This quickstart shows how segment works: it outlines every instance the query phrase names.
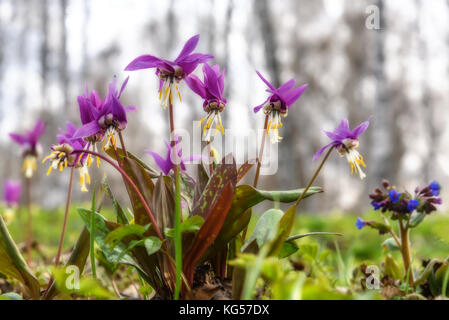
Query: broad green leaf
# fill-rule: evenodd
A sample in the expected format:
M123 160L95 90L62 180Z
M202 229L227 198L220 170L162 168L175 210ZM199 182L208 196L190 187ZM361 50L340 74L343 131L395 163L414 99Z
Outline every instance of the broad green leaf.
M291 241L285 241L282 247L281 251L279 255L279 258L285 258L293 254L299 250L299 248L295 242Z
M148 204L151 203L152 194L154 189L154 185L151 179L151 176L142 164L142 163L134 159L134 157L129 156L129 158L121 158L122 162L122 168L132 180L139 190ZM123 179L132 205L135 223L141 225L146 225L151 222L145 209L144 206L134 190L124 178ZM111 156L114 160L116 157L115 152L111 147L107 152L109 156ZM118 154L123 156L121 149L117 148Z
M122 239L131 235L141 236L142 235L146 232L147 228L143 226L135 224L131 224L127 225L121 226L112 231L108 233L105 239L105 243L110 245L111 249L115 249L114 248Z
M201 227L204 223L204 218L200 216L192 216L182 222L181 225L181 233L188 232L197 232ZM167 228L165 231L165 235L168 237L173 238L174 236L174 229L172 228Z
M400 250L395 240L391 237L389 238L388 238L382 243L381 247L386 250L392 251L396 251Z
M402 279L403 275L402 270L399 266L394 259L391 254L387 254L385 261L384 270L385 270L385 274L389 276L395 280L399 280Z
M241 250L244 251L249 244L255 239L258 244L259 248L264 244L269 241L273 240L277 232L278 224L284 213L278 209L270 209L263 213L259 220L258 220L253 233L247 241L242 247Z
M40 295L40 286L38 281L26 264L17 246L10 235L5 223L0 214L0 273L1 273L18 280L26 287L30 295L34 299L38 299Z
M103 189L107 195L108 195L111 200L113 205L114 211L116 214L117 218L117 222L121 224L129 224L129 222L121 206L118 201L117 201L113 195L109 185L107 181L105 176L102 181L102 185Z
M148 255L151 255L159 251L162 245L162 241L157 237L152 236L144 239L144 245L146 249Z
M225 246L230 241L246 227L251 218L251 213L248 209L260 203L265 200L273 201L277 201L285 203L296 201L305 189L299 189L284 191L271 191L259 190L247 185L241 185L236 187L233 198L231 207L222 229L215 243L216 249L214 250L219 250ZM305 198L321 192L323 191L320 187L310 187L305 196Z
M14 292L8 292L0 295L0 300L23 300L21 295L18 294Z
M52 272L55 282L57 289L62 293L68 298L72 295L89 298L106 299L113 299L115 296L100 284L98 280L91 278L79 276L79 279L71 278L75 270L69 270L65 268L56 268L52 267Z
M409 225L410 228L414 228L420 224L424 219L426 217L426 213L421 212L417 212L415 211L411 216L410 218Z
M277 234L271 246L270 252L267 254L270 256L275 256L279 255L279 254L282 249L284 242L290 234L293 227L296 214L296 205L294 204L293 206L289 207L282 217L279 222L279 227L277 231Z

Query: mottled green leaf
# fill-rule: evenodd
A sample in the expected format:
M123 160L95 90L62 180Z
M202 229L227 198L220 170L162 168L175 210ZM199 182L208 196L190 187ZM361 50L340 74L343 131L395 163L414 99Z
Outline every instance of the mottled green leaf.
M278 224L284 214L282 210L276 209L270 209L264 212L257 222L254 230L252 234L245 244L242 246L241 250L244 251L249 244L255 239L258 244L259 248L264 244L269 241L273 240L276 235Z
M135 224L131 224L127 225L123 225L108 233L105 239L105 243L110 245L110 248L113 249L122 239L131 235L140 236L144 234L146 232L147 228L143 226Z
M192 216L182 222L181 225L181 231L182 233L187 232L197 232L201 227L204 223L204 218L200 216ZM173 238L174 236L174 229L172 228L166 228L164 232L167 237Z
M109 185L107 182L106 175L102 180L102 185L103 189L108 196L111 200L113 205L114 211L116 214L117 218L117 222L121 224L129 224L129 222L121 206L118 201L114 197Z
M38 281L26 264L17 246L10 235L5 223L0 214L0 272L21 282L27 289L32 298L38 299L40 294L40 286Z

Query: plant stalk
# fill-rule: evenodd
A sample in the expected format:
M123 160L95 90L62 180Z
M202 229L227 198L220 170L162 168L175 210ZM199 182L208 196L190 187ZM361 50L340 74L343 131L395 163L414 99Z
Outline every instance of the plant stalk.
M27 257L27 264L30 265L31 259L31 253L33 238L33 234L32 213L32 209L31 188L31 178L25 178L26 183L25 181L26 196L28 216L27 231L27 239L26 243Z
M75 167L72 167L70 171L70 175L69 186L67 194L67 197L65 210L63 224L59 242L57 253L55 259L55 266L59 266L60 258L62 251L64 241L67 225L69 212L70 208L72 192L73 184L73 179L74 175Z
M413 285L414 281L414 277L411 264L411 257L410 242L409 237L410 229L406 227L404 227L402 219L400 219L399 222L400 233L401 239L401 252L403 260L405 272L406 275L409 274L409 285Z
M332 146L328 151L325 156L320 165L316 171L301 195L295 203L295 206L299 206L298 205L302 200L305 196L307 192L310 188L314 182L325 163L330 155L334 148L334 146Z
M172 98L171 85L174 79L171 79L169 97L169 112L170 134L172 151L175 150L174 172L175 178L175 204L174 227L174 236L175 258L176 275L175 282L175 286L174 299L177 300L179 299L182 282L182 245L181 222L181 206L180 183L180 168L178 159L178 154L176 146L175 128L174 121L173 99ZM173 153L170 155L173 156Z

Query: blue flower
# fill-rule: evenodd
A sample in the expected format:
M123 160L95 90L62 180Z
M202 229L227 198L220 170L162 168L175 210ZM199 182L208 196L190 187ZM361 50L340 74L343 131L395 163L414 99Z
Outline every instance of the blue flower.
M378 202L374 201L370 204L373 206L374 210L378 210L383 206Z
M431 190L433 196L438 196L440 191L440 185L435 181L433 181L429 186Z
M415 199L410 199L412 200L409 200L408 204L408 208L410 212L412 212L418 207L419 203L419 201Z
M356 228L360 230L365 226L366 226L366 222L362 219L359 216L356 221L356 225L355 223Z
M401 196L401 193L398 193L396 190L392 189L391 191L390 189L388 196L389 194L389 197L393 203L397 203L399 200Z

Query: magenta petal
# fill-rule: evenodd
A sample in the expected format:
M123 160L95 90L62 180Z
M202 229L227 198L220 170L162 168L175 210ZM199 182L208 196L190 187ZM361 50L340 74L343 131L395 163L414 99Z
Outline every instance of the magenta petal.
M83 96L78 96L77 98L80 112L80 116L82 124L85 124L91 122L95 118L93 114L94 109L92 105L93 104L90 104L88 99L87 99Z
M44 133L46 128L44 123L42 119L38 119L31 133L31 136L37 141L42 134Z
M260 109L264 107L269 100L270 100L271 96L269 97L261 104L255 107L254 107L253 111L254 109L254 113L258 113L256 112L260 111Z
M185 81L189 88L194 92L204 99L206 98L206 92L204 86L204 85L201 81L197 76L192 74L185 78Z
M27 138L23 135L18 134L14 133L9 133L9 135L12 140L20 145L22 145L26 143L27 142Z
M7 205L18 205L21 193L21 186L20 182L10 181L12 180L6 180L4 186L4 200Z
M163 158L158 154L154 152L149 150L145 150L146 153L150 154L153 158L155 162L161 171L166 175L168 175L170 171L173 167L173 165L170 161Z
M111 111L114 116L115 119L119 121L121 125L126 125L127 121L126 113L125 109L120 102L117 97L113 96L112 98L111 105Z
M282 94L287 92L295 86L296 80L292 78L293 79L291 79L285 83L280 87L276 90L278 94Z
M175 62L176 62L184 58L188 55L193 52L193 51L196 47L198 43L200 35L198 34L189 39L185 44L182 50L178 56L175 60Z
M87 137L94 135L102 131L97 121L94 120L82 126L77 130L73 136L73 139L75 139Z
M297 101L307 88L308 85L306 84L304 85L299 87L292 90L286 94L282 97L287 106L290 106Z
M117 98L120 98L122 93L124 90L128 82L129 78L129 75L124 81L122 84L120 91Z
M268 87L273 90L276 90L276 88L268 81L256 70L256 72L257 74Z
M158 67L159 63L163 62L163 60L159 58L155 57L151 55L142 55L133 60L125 69L127 71L132 71L149 68L153 68Z
M359 135L360 135L366 131L369 126L371 117L370 118L370 119L366 121L363 122L352 131L352 135L354 139L357 139Z
M312 160L313 161L317 160L328 147L339 144L339 143L334 141L324 146L317 151Z
M203 64L203 70L205 77L205 85L210 93L216 98L220 100L221 96L220 90L219 88L218 77L214 70L207 64Z
M136 106L131 105L130 106L126 106L123 108L127 111L125 112L137 112L137 110L138 110Z

